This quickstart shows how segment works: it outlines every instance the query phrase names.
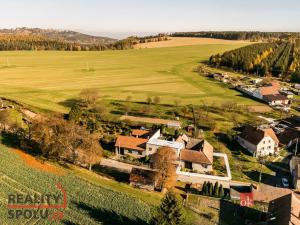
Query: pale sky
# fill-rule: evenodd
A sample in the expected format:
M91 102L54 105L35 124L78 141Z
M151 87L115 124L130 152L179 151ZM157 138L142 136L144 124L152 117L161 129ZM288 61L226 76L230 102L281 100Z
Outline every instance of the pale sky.
M91 34L124 35L136 33L149 33L183 31L222 30L248 30L271 31L296 31L300 32L300 0L186 0L0 0L1 5L0 22L0 28L32 27L76 30Z

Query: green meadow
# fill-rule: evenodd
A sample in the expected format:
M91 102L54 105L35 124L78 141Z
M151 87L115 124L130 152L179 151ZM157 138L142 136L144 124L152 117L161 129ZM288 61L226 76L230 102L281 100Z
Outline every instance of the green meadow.
M16 100L45 111L67 112L66 102L77 97L80 91L85 88L99 88L103 99L120 100L125 100L127 96L132 96L132 101L145 101L148 96L160 96L162 103L173 104L175 99L180 99L182 104L199 104L204 101L213 104L228 100L235 100L242 104L257 104L253 100L241 97L239 92L229 89L214 81L206 79L193 71L201 61L207 60L210 55L240 47L247 44L237 43L233 44L209 44L193 46L147 49L140 49L119 51L85 52L25 51L0 52L0 96Z

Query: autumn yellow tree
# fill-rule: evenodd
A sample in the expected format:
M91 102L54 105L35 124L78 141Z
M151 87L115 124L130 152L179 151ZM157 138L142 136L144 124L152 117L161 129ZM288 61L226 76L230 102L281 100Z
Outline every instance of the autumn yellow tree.
M176 180L176 168L175 163L177 159L177 156L175 150L171 148L167 147L161 147L163 148L159 148L152 158L152 165L153 169L157 171L156 176L157 182L159 187L164 191L169 189L173 187Z

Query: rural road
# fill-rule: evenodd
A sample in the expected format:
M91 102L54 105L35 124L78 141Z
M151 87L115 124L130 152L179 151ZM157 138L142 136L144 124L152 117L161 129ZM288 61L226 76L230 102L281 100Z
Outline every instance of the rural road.
M101 166L113 168L123 172L130 173L131 173L132 168L137 168L146 169L150 169L147 167L138 166L121 162L112 159L102 158L100 164Z

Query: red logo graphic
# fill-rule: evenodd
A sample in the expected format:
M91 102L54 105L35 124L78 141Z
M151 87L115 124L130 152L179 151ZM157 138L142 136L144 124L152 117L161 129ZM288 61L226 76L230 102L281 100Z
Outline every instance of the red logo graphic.
M254 206L253 193L241 193L240 196L240 205L244 207L249 207Z

